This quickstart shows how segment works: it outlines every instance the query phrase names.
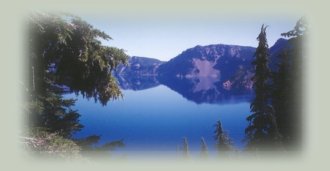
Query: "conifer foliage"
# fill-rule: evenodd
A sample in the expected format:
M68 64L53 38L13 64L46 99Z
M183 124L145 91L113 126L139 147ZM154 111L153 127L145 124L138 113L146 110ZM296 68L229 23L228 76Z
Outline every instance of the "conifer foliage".
M297 22L293 30L281 34L282 36L290 38L288 41L289 46L282 51L279 56L278 70L273 71L272 75L273 81L272 100L272 104L275 110L275 115L277 120L279 132L281 133L282 137L282 141L286 149L295 149L299 148L299 142L301 142L301 132L302 112L301 110L303 95L302 89L303 87L302 75L303 71L303 57L304 51L303 44L306 38L307 28L307 24L304 18L300 18Z
M215 125L215 132L214 130L215 135L214 137L216 141L216 147L219 152L224 151L226 151L231 150L232 146L232 143L230 139L223 129L222 126L221 122L219 121L217 121Z
M28 43L29 47L28 62L28 67L26 68L28 93L29 99L29 112L30 128L37 127L45 128L48 132L55 132L64 137L70 137L73 132L78 131L84 126L79 123L80 114L72 108L76 101L72 99L63 99L63 91L79 93L88 98L93 98L100 101L104 106L109 100L118 98L122 95L119 88L110 72L118 65L126 62L128 57L122 49L104 46L101 44L101 40L111 40L110 36L89 24L78 17L70 15L57 15L46 13L34 13L29 17L28 28Z
M245 131L247 136L248 148L261 148L269 145L276 142L279 137L277 128L276 119L274 115L274 111L270 103L270 93L269 89L270 83L270 71L268 67L268 56L269 58L268 49L268 45L266 36L266 32L267 26L262 25L260 33L257 38L259 44L256 50L255 55L255 60L252 62L255 67L255 74L253 78L254 84L255 97L250 106L252 114L247 117L247 120L250 122L248 126Z

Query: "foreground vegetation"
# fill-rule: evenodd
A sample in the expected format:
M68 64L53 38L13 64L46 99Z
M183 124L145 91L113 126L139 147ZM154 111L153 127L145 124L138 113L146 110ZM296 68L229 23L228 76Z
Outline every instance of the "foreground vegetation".
M22 137L23 144L24 144L26 149L30 151L34 154L39 155L46 157L72 158L80 158L81 156L81 147L79 146L73 141L69 139L64 138L64 137L57 133L51 133L45 130L40 129L36 129L25 135L25 137Z
M303 82L302 81L302 75L303 45L307 28L304 20L300 19L293 30L282 34L282 36L289 37L288 44L277 57L279 58L276 69L271 70L269 67L269 52L266 34L266 28L263 24L261 31L257 38L259 42L255 55L255 59L253 63L255 67L255 74L253 78L254 85L255 97L250 106L251 115L247 117L249 124L245 131L246 132L247 150L265 150L282 149L287 150L300 149L302 139L301 136L301 121L302 114L301 108L302 98L301 98Z
M101 136L93 135L80 139L73 139L72 134L84 128L79 121L80 116L79 111L71 109L75 103L75 99L63 99L63 93L67 92L81 94L87 98L92 98L105 106L109 100L115 100L122 96L120 89L111 73L118 65L127 63L128 57L121 48L102 46L100 39L111 40L110 36L89 24L78 17L69 15L55 15L44 13L35 13L29 18L29 50L28 60L29 64L26 69L27 77L26 84L28 99L27 103L28 133L22 137L23 143L30 149L35 152L63 157L68 156L79 156L83 150L105 151L124 146L122 140L106 143L97 147L90 146L99 142ZM251 104L251 114L247 119L250 125L245 129L246 134L247 150L274 149L292 149L300 140L301 121L300 100L301 89L302 57L302 43L305 36L306 24L300 19L293 30L282 34L289 38L289 46L278 55L279 61L277 68L271 71L268 66L268 47L266 33L266 26L262 26L260 33L257 38L259 42L255 55L255 59L253 63L255 70L255 74L253 78L255 94L255 98ZM218 152L234 150L228 137L222 129L221 123L219 120L216 124L215 135ZM201 137L201 147L203 155L207 155L207 146L205 140ZM188 156L188 139L183 140L183 153Z
M128 57L124 52L124 50L113 47L102 46L100 39L111 40L110 36L89 24L78 17L70 15L56 15L45 13L34 13L29 19L28 36L29 51L28 60L28 68L26 68L27 79L25 83L28 97L27 111L28 125L30 134L25 139L27 145L38 151L43 150L56 152L59 149L63 150L67 147L74 152L79 150L75 142L72 142L72 134L80 130L84 127L79 122L80 115L78 111L72 109L75 103L75 99L63 99L64 88L69 92L80 93L87 98L93 98L104 105L110 100L116 99L122 96L119 88L110 72L120 64L125 64ZM37 132L32 131L37 128L48 131ZM87 136L85 140L90 140Z

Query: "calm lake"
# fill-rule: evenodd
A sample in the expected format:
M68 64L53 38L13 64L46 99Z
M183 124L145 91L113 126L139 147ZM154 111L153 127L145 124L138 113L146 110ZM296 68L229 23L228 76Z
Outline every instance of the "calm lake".
M215 124L220 119L224 130L233 142L234 146L239 149L244 147L244 131L248 123L245 118L249 115L250 98L245 98L232 96L229 100L214 103L209 103L206 101L202 103L197 103L190 99L189 100L177 92L164 85L159 85L154 87L138 91L128 90L122 90L124 96L120 100L110 101L105 107L91 99L85 99L80 95L68 94L64 97L78 99L74 108L81 113L80 122L85 126L82 130L74 134L74 138L83 138L92 135L98 135L102 137L98 143L98 145L117 140L123 140L125 146L116 148L117 151L154 151L159 150L174 151L182 148L183 144L183 137L187 138L190 151L199 151L201 144L201 137L204 137L209 151L215 151L216 142L214 138Z

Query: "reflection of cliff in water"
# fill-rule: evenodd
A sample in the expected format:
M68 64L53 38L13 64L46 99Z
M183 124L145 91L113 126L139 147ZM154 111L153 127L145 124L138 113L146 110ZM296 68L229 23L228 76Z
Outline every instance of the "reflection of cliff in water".
M122 90L142 90L155 87L162 84L168 87L174 91L180 94L185 98L198 104L204 103L208 103L212 104L217 103L234 103L246 101L250 100L252 96L252 91L241 86L232 87L231 89L226 88L221 81L219 77L191 77L193 78L167 77L145 76L137 76L139 75L131 76L120 76L116 75L119 84Z
M115 69L113 73L116 78L117 78L119 86L123 89L142 90L154 87L159 85L159 83L157 79L156 80L157 75L158 75L156 71L157 69L163 62L159 60L151 58L134 56L129 58L128 63L127 65L120 65Z
M141 76L137 75L133 76L126 76L116 75L117 80L120 87L124 90L142 90L152 88L157 86L160 84L156 77L157 76Z
M204 103L208 103L212 104L217 103L236 103L250 100L252 96L252 91L246 89L242 87L238 87L230 89L225 89L222 83L219 78L215 77L207 77L185 78L172 78L171 79L161 78L159 83L166 85L166 86L180 94L187 99L194 102L198 104Z

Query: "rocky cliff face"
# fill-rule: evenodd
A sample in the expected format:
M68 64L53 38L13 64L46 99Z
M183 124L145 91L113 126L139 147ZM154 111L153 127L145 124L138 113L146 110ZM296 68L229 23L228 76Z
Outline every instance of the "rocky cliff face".
M176 89L175 85L180 85L179 81L189 82L191 92L194 93L209 91L224 92L243 92L246 90L251 90L253 85L252 78L254 74L252 63L254 59L254 55L256 48L244 46L231 45L215 44L217 45L197 46L186 50L166 63L156 59L134 56L130 58L127 66L122 65L117 68L114 73L118 80L121 87L125 89L132 89L136 90L143 89L155 86L161 83L168 86L173 89ZM288 44L286 39L279 39L269 50L270 57L269 62L271 70L276 70L279 55L283 49L288 48ZM188 87L183 87L184 89L188 89Z
M255 48L243 46L229 45L217 44L219 45L197 46L187 50L183 52L179 55L166 63L162 64L158 69L159 76L160 80L165 82L169 79L192 79L197 80L197 82L201 84L205 84L205 80L214 84L218 87L224 87L228 90L238 85L237 81L240 81L240 85L244 87L250 87L249 77L250 79L251 74L250 74L251 64L255 50ZM247 80L244 82L241 80L245 78ZM201 85L197 87L207 87L205 86Z
M116 75L129 76L137 75L142 76L148 76L157 75L157 70L160 65L164 63L164 62L161 61L156 59L144 57L140 57L134 56L132 57L130 57L128 61L128 65L121 65L117 67L115 71Z

